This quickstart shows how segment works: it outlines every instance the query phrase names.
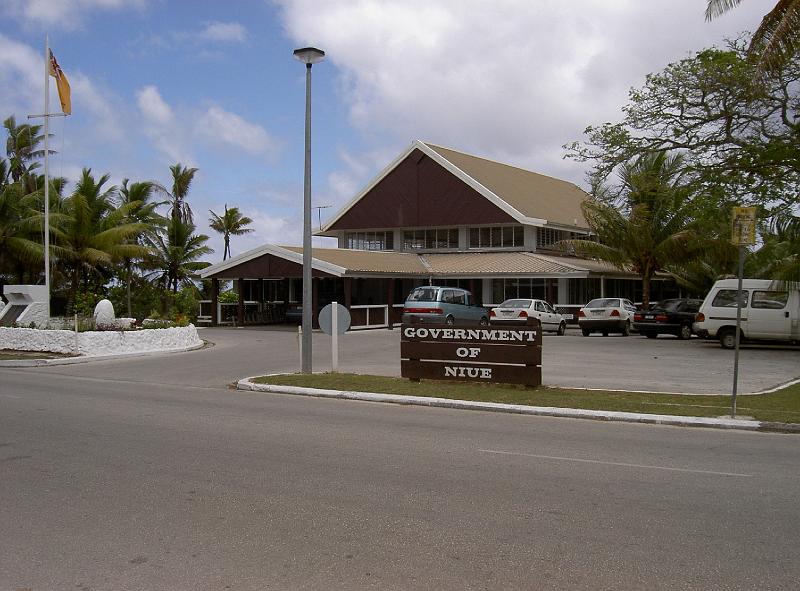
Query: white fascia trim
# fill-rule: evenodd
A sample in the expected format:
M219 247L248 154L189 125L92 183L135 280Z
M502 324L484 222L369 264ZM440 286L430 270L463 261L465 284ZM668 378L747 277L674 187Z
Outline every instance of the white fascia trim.
M418 141L415 141L402 153L387 166L359 193L346 204L325 224L318 231L320 235L325 232L328 232L330 227L334 224L379 183L411 153L417 146Z
M225 261L203 269L200 273L200 278L206 278L213 274L219 273L242 263L266 254L294 262L302 266L303 262L303 255L280 247L275 245L266 244L231 258ZM312 257L312 268L321 271L340 277L344 276L347 270L346 268L321 260Z

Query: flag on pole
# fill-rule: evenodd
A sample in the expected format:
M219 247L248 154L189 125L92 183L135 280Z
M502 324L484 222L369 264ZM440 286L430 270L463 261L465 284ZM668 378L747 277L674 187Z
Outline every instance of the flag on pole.
M71 105L70 86L68 81L57 61L51 49L49 52L49 74L55 78L62 110L65 115L71 114Z

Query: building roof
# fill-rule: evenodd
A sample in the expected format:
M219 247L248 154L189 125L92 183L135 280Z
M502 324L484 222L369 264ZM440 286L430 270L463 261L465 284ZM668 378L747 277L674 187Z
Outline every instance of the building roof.
M516 167L416 140L357 195L333 216L319 231L318 235L334 236L336 223L373 190L417 149L519 223L538 226L552 226L587 231L588 227L580 205L590 196L572 183Z
M330 248L312 248L312 269L337 277L381 276L398 277L420 276L453 277L544 276L553 277L585 277L591 274L601 274L623 276L632 276L630 272L622 271L607 263L574 257L545 255L537 252L506 251L431 253L418 254L409 252L376 251ZM277 257L302 266L302 247L265 245L201 270L200 276L235 279L237 270L245 263L255 261L261 257ZM230 270L232 274L226 275L225 270Z

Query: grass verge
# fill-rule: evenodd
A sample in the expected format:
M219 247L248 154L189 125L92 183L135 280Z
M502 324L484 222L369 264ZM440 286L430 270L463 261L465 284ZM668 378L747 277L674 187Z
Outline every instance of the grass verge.
M579 390L543 387L533 389L510 385L425 381L417 383L401 378L337 373L312 374L291 374L254 378L253 382L262 383L339 390L371 392L415 396L552 407L631 412L685 416L714 417L730 415L730 396L683 395ZM761 421L789 423L800 423L800 383L770 394L737 396L737 415L749 416Z
M0 350L0 360L17 360L40 359L51 359L71 357L74 355L53 353L49 352L23 351L13 350Z

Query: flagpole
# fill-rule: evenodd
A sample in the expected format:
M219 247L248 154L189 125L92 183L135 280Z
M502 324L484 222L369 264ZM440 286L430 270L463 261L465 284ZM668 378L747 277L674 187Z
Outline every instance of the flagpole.
M49 323L50 313L50 281L49 224L49 115L49 71L50 67L49 46L49 35L46 35L45 48L45 60L44 75L45 79L44 118L44 177L45 181L44 196L44 248L45 270L45 283L47 294L47 317Z

